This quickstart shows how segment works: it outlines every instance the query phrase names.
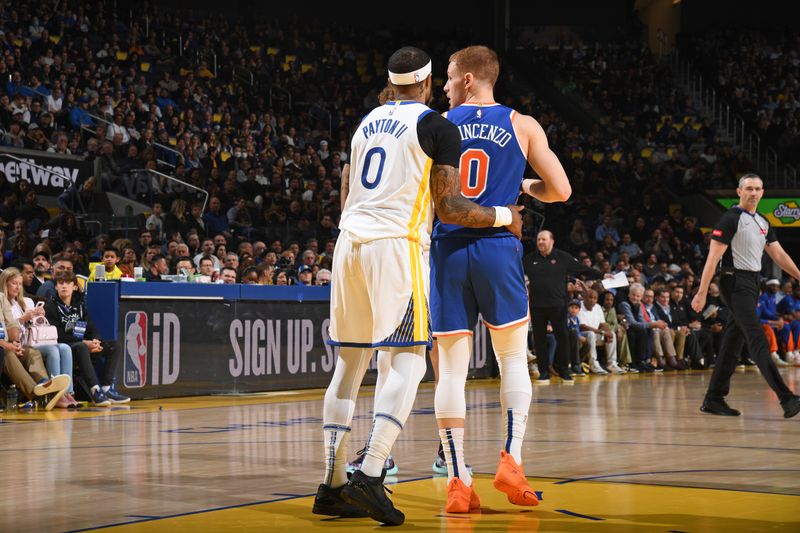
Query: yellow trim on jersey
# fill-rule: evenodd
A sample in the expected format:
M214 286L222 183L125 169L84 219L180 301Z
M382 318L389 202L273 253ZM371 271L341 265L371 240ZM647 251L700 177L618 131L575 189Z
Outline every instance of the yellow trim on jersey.
M422 253L419 243L409 240L409 247L412 281L412 293L414 312L414 342L428 341L428 329L427 324L428 310L428 306L423 275L422 263Z
M423 170L418 191L408 226L409 231L408 235L412 283L412 295L414 303L414 341L428 341L428 335L427 319L428 315L428 306L421 262L422 253L419 242L420 238L420 230L427 217L430 192L429 181L432 164L432 158L427 158Z
M420 238L419 231L422 224L427 217L428 209L427 211L428 198L430 194L430 189L429 185L430 173L432 165L432 159L427 157L423 170L418 191L408 226L409 231L408 235L408 239L418 243Z

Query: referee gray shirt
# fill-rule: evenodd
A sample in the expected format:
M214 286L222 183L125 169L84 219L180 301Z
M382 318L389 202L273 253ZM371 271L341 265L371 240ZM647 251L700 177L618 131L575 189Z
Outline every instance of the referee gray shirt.
M768 220L759 213L752 214L737 205L725 212L713 230L711 238L728 246L721 260L722 267L755 272L761 272L761 261L765 245L776 241L775 231L770 225Z

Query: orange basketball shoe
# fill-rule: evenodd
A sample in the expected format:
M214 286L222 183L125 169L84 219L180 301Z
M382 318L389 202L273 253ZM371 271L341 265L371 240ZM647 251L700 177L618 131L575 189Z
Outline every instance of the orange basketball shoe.
M468 486L463 483L460 478L453 477L448 484L448 491L447 502L444 510L449 513L466 513L480 509L480 500L477 494L473 489L473 486Z
M527 506L534 506L538 505L539 501L534 491L530 486L525 476L522 468L518 465L510 454L502 450L501 453L496 475L493 483L495 488L506 494L509 502L516 505Z

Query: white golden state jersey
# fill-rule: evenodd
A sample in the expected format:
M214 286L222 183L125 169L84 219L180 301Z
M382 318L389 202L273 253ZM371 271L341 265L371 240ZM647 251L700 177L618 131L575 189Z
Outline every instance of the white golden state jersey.
M435 112L423 104L413 101L388 102L388 103L371 111L362 121L352 139L349 190L339 227L349 232L354 241L365 242L387 238L407 238L424 246L429 243L432 207L430 198L429 181L432 160L420 146L417 124L425 115Z

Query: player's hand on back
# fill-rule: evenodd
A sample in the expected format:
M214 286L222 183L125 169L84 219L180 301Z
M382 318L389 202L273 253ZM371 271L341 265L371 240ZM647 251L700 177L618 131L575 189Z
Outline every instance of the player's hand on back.
M507 229L519 239L522 234L522 228L523 222L521 213L525 206L515 205L506 205L510 210L512 214L512 223L506 226Z

